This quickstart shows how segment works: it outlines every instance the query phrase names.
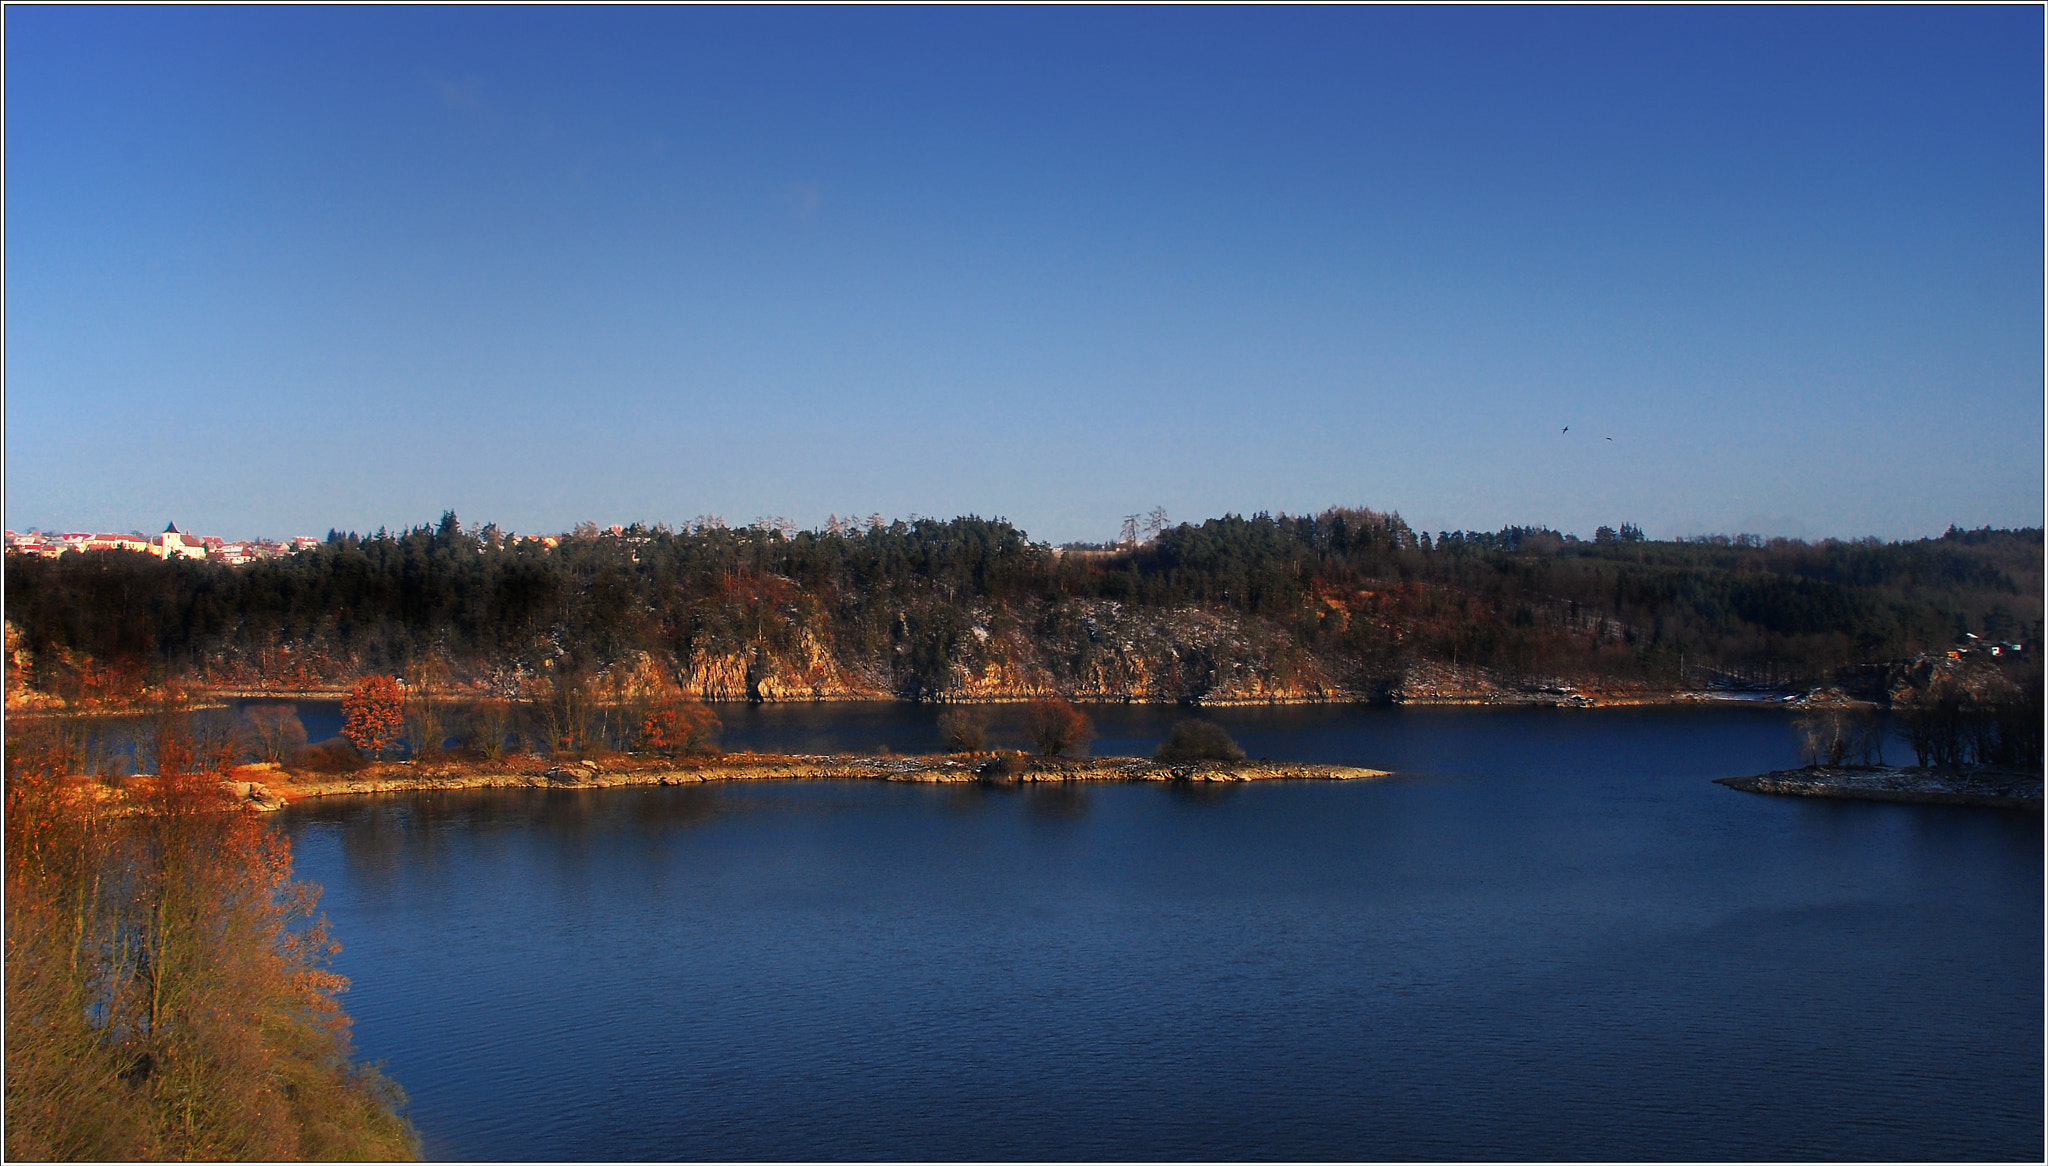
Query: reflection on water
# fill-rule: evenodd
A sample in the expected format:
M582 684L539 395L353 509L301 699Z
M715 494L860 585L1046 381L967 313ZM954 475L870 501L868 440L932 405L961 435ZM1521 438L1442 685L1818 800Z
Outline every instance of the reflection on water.
M1076 820L1086 816L1090 806L1088 786L1078 783L1068 784L1043 784L1026 787L1024 806L1027 813L1035 819L1054 820Z
M1792 764L1796 745L1782 712L1735 710L1228 710L1219 716L1251 753L1394 767L1402 775L1378 782L1009 786L810 782L429 794L336 800L286 811L300 876L325 884L359 1045L407 1087L431 1156L461 1158L2039 1158L2042 1150L2042 853L2039 815L1756 797L1712 785L1709 778ZM1097 716L1110 741L1166 731L1178 709ZM872 712L829 716L817 735L903 729Z
M302 802L292 810L295 830L328 828L352 877L368 886L391 886L399 877L438 870L451 838L472 841L502 835L544 845L561 854L573 854L590 844L595 833L606 843L618 842L622 824L631 828L626 838L661 839L673 830L713 819L720 812L719 786L641 787L615 791L516 788L479 791L431 791L403 797L343 797Z
M1233 798L1241 787L1237 783L1185 782L1167 782L1164 787L1170 796L1183 803L1196 804L1221 804Z
M1570 747L1582 725L1597 722L1608 735L1655 738L1671 725L1740 723L1791 742L1793 713L1778 706L1585 710L1537 708L1474 709L1373 706L1274 706L1193 710L1175 706L1102 704L1082 706L1096 733L1085 751L1094 756L1149 756L1176 722L1195 714L1223 726L1253 759L1368 765L1411 772L1447 772L1473 764L1491 766L1519 751ZM893 702L845 702L817 704L719 704L711 706L723 725L719 740L727 752L811 753L931 753L943 750L937 720L944 707ZM338 737L343 719L337 700L246 700L209 714L233 721L251 708L292 705L313 743ZM97 747L128 758L149 730L149 717L98 717L78 724ZM985 705L990 747L1029 749L1020 705ZM467 707L456 701L443 714L446 724L460 728ZM1911 758L1910 748L1894 736L1885 749L1894 761Z

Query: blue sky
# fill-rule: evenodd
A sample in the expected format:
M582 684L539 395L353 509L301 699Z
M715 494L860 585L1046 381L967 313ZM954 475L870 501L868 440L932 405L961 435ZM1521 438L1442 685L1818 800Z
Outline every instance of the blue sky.
M445 510L524 531L697 517L999 514L1050 541L1111 538L1122 515L1163 505L1175 519L1345 504L1398 510L1423 529L1637 522L1654 536L1699 532L1918 537L1961 525L2042 523L2043 17L2040 9L207 9L6 9L6 522L10 528L192 529L234 537L425 523Z

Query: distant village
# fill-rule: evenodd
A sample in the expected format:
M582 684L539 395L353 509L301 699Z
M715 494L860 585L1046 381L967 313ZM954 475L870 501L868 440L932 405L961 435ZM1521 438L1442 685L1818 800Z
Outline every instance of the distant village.
M71 551L120 550L143 552L165 558L182 558L210 560L233 566L317 547L321 540L307 535L284 540L248 540L231 542L217 537L202 537L180 532L172 522L158 535L31 531L25 534L5 531L6 551L55 557Z

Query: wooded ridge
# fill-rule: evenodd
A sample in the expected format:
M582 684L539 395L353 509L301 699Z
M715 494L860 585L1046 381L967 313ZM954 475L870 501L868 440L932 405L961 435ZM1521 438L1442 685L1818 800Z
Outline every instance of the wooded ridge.
M781 526L581 529L548 545L462 525L451 512L434 525L367 536L335 532L315 548L242 567L111 551L6 558L9 707L112 708L164 683L243 692L333 691L369 674L432 676L450 694L517 696L561 678L653 677L706 700L894 699L952 701L1043 697L1200 703L1467 698L1562 689L1627 700L1709 685L1840 683L1862 667L1994 647L2037 670L2042 628L2042 530L1980 530L1908 542L1712 538L1654 542L1627 524L1586 541L1534 526L1490 532L1415 532L1397 514L1334 508L1315 515L1235 515L1165 528L1143 543L1086 551L1050 548L999 518L922 519L798 532Z

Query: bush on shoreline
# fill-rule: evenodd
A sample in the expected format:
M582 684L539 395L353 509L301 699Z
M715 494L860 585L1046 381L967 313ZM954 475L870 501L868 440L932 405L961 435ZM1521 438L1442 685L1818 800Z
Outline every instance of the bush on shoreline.
M1154 761L1170 764L1188 763L1201 761L1242 762L1246 754L1223 729L1212 722L1191 718L1176 723L1169 732L1169 736L1154 752Z
M1024 773L1030 765L1022 753L1015 751L1004 751L998 753L979 764L976 768L976 773L981 779L992 781L1000 781L1012 779Z

